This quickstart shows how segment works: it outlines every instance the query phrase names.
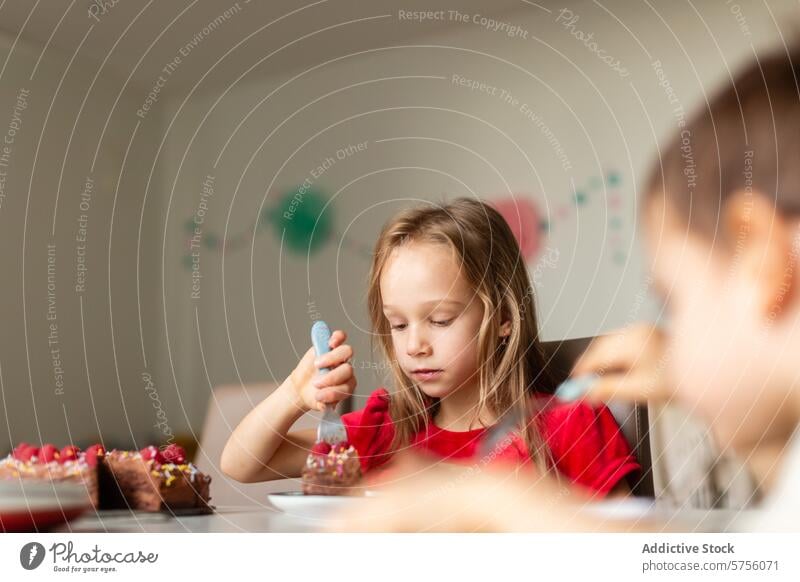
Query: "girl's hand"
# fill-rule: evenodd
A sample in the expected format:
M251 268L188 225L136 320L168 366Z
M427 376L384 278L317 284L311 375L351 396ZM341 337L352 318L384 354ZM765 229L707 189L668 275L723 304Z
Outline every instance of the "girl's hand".
M351 346L344 343L347 337L344 331L336 330L331 336L329 344L332 350L317 359L313 346L308 350L290 376L292 386L300 406L306 410L314 410L323 411L326 404L335 404L351 395L354 391L357 384L353 368L349 361L353 355L353 350ZM320 368L330 368L325 374L319 374Z
M571 376L576 377L588 374L597 374L601 377L592 384L585 396L588 400L597 401L624 400L643 402L649 400L669 400L672 392L666 373L668 366L667 336L665 332L656 326L648 323L638 323L595 339L575 364Z

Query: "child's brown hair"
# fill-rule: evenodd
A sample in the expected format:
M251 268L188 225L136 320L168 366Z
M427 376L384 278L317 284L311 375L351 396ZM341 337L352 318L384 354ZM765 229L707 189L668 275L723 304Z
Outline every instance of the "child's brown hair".
M685 125L660 153L659 163L653 169L648 180L646 193L648 202L662 196L667 197L670 210L676 211L692 232L713 239L718 236L721 213L727 198L737 193L759 192L768 197L779 211L789 214L800 213L800 46L785 52L776 53L756 61L741 72Z
M390 363L397 390L391 397L390 412L395 427L394 450L407 446L413 435L427 428L439 405L437 399L427 397L401 370L394 355L389 322L384 315L379 280L392 250L414 241L444 245L453 250L462 272L474 290L475 296L485 307L478 338L480 397L476 418L487 408L497 416L510 412L520 418L529 419L529 398L535 392L552 393L554 387L545 368L545 360L539 341L533 290L517 241L502 215L488 204L470 198L458 198L448 203L419 205L402 212L385 224L375 246L369 284L368 304L371 321L384 355ZM540 468L552 466L550 455L532 421L522 434L532 458ZM500 337L500 326L503 321L511 321L511 333L504 342Z

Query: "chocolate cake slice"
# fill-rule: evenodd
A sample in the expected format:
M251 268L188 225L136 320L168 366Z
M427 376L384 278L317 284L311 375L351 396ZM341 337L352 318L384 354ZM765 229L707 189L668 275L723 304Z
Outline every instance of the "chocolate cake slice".
M139 451L105 451L102 445L94 445L83 451L71 445L60 450L49 444L40 448L22 442L6 457L0 461L0 479L21 479L43 481L75 481L85 485L93 506L97 509L115 509L124 508L146 511L177 510L195 510L202 513L210 512L210 477L202 473L191 463L187 463L183 449L176 445L170 445L162 451L153 445Z
M302 492L307 495L357 495L363 493L358 486L361 480L361 473L360 462L355 448L347 442L342 442L332 446L328 442L320 441L315 444L308 457L302 471Z
M71 445L67 446L60 450L51 444L45 444L41 448L25 443L20 443L10 454L0 461L0 479L16 479L46 481L69 481L83 484L94 508L100 508L99 467L98 461L104 452L101 445L94 445L83 452Z
M180 510L195 509L199 512L211 512L209 491L211 478L201 472L191 463L186 463L183 450L175 445L171 445L162 452L155 447L147 447L141 451L125 451L113 450L105 455L105 471L100 472L101 487L108 496L104 499L106 508L126 508L145 511Z

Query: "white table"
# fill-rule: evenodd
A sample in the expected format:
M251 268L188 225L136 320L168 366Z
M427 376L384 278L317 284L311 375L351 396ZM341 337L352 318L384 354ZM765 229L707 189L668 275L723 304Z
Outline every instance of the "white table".
M194 515L173 515L166 513L135 512L127 510L90 511L76 519L55 529L54 531L79 533L90 532L131 532L156 533L185 532L190 533L213 532L312 532L321 530L321 521L290 516L270 508L218 508L214 514Z
M125 510L90 512L55 530L61 532L129 532L156 533L185 532L189 533L212 532L320 532L325 524L325 520L289 515L268 507L245 508L237 507L221 507L214 514L200 515L172 515L165 513L132 512ZM670 513L662 510L657 513L658 524L669 523L668 531L703 532L717 532L734 531L731 524L735 518L751 511L729 510L693 510ZM631 518L622 512L616 512L616 519ZM615 511L610 511L604 515L609 518L615 517ZM664 531L660 524L651 531Z

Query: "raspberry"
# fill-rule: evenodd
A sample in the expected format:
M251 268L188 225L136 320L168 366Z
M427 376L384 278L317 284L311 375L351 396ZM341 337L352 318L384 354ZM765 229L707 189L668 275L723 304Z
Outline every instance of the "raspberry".
M62 464L67 461L72 461L76 460L80 452L79 448L73 445L67 445L61 449L60 454L59 460Z
M90 467L94 467L97 465L99 458L103 457L106 451L102 444L94 444L87 448L85 452L85 461Z
M21 442L13 449L12 454L12 458L18 460L22 460L21 458L25 449L32 447L32 445L26 442Z
M150 460L154 460L158 464L164 463L164 458L162 454L157 447L151 445L140 450L141 457L146 461Z
M332 447L328 442L324 441L319 441L312 446L311 453L319 455L327 455L331 451Z
M161 453L166 462L171 463L179 464L183 464L186 460L186 454L184 449L180 446L176 444L170 444Z
M33 446L29 443L25 442L20 442L13 450L12 456L14 455L13 454L24 449L25 448Z
M348 450L351 446L349 442L347 441L341 441L334 446L334 449L335 453L339 454L344 452Z
M14 458L20 461L27 462L31 461L32 457L38 456L39 450L37 447L30 445L26 443L22 443L16 450L15 448Z
M43 445L39 451L38 458L39 462L44 463L48 463L53 461L57 461L60 457L60 453L58 448L53 445L54 444L47 444Z

